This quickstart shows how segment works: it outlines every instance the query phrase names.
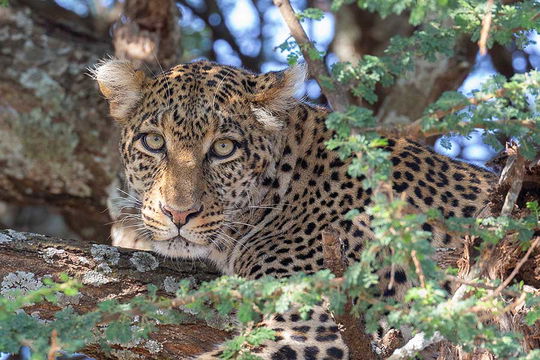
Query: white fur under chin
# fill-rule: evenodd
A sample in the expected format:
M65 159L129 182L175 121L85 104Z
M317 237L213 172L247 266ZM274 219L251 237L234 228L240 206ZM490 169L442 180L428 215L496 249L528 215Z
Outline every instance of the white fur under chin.
M163 256L170 258L197 259L209 258L210 248L202 246L185 242L180 240L178 241L172 240L170 241L154 241L152 245L153 251Z

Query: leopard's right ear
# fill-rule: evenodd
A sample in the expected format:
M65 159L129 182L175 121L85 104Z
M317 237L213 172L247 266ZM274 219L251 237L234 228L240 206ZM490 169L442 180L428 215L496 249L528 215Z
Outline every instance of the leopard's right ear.
M135 70L132 63L127 60L110 59L99 63L94 68L90 70L91 75L98 83L100 90L110 104L110 112L111 116L118 120L123 120L127 117L141 99L143 85L146 78L145 74L141 71Z

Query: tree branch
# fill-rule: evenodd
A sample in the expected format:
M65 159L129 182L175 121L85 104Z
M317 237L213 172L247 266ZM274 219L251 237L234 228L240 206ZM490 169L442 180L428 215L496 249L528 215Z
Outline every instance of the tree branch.
M453 57L439 54L434 62L428 60L420 56L414 58L415 67L413 71L405 74L398 79L392 87L382 89L378 95L382 99L377 106L376 116L379 124L386 127L403 126L412 122L421 116L426 108L435 101L446 91L457 89L469 73L475 62L475 56L477 52L477 46L467 36L457 39Z
M480 35L480 38L478 42L479 49L479 53L483 56L487 54L487 42L491 25L492 19L492 11L494 0L487 0L486 5L486 11L482 21L482 27Z
M422 124L425 117L421 117L406 125L402 126L397 125L393 127L389 127L388 125L384 125L368 128L359 129L363 132L368 132L373 131L387 137L393 137L398 138L405 137L413 139L419 139L448 133L448 129L435 129L424 131L422 129ZM427 116L439 120L447 116L463 109L471 105L477 105L495 98L503 97L506 93L505 89L500 89L493 93L480 98L473 97L469 98L462 104L453 107L447 110L439 110ZM536 129L536 124L532 121L523 121L519 122L514 120L498 120L491 123L507 124L519 124L531 129ZM478 123L477 128L483 128L486 126ZM470 123L463 123L463 125L470 125Z
M287 0L272 0L278 8L293 37L301 50L304 58L309 67L310 73L317 81L331 108L335 111L344 112L348 107L350 103L350 95L346 89L338 82L332 79L321 57L315 59L309 54L317 52L301 25L289 1ZM322 81L332 81L332 89L327 86Z
M245 55L242 52L235 38L232 34L224 21L225 17L220 8L215 0L206 1L205 4L204 10L200 10L197 8L192 6L188 1L175 0L192 11L204 21L212 29L213 41L220 39L227 41L233 50L238 54L243 66L252 71L259 71L263 60L263 46L261 45L258 55L254 57ZM210 15L218 12L222 19L217 25L212 25L209 20ZM263 22L263 18L259 18L261 26ZM262 15L258 12L260 17ZM260 33L262 34L262 28Z

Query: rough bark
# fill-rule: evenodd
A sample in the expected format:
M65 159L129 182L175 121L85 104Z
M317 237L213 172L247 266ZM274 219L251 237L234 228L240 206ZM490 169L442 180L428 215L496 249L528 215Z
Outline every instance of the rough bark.
M79 312L85 312L94 308L99 302L113 298L122 302L146 293L148 283L158 286L158 295L169 296L174 292L174 283L187 277L195 282L206 281L216 277L218 272L202 263L166 260L146 253L77 241L54 238L41 235L4 230L0 232L0 261L3 265L0 269L0 279L2 279L2 296L13 287L24 291L24 283L20 282L16 286L10 285L7 275L16 276L22 271L38 283L45 276L57 277L61 273L66 273L72 277L80 280L84 285L77 297L66 297L63 306L69 305ZM112 354L105 354L96 346L89 346L80 351L98 359L186 359L193 355L209 350L231 335L221 329L222 324L214 322L205 323L188 316L187 321L179 325L158 325L159 330L151 335L149 340L129 347L114 345ZM24 310L42 319L50 319L60 306L44 303L28 307Z
M407 36L412 32L413 28L408 22L406 16L392 15L383 19L378 15L359 8L357 4L344 5L341 10L336 13L336 22L335 37L331 45L331 49L338 57L342 61L347 61L354 64L360 60L363 55L374 55L381 56L388 45L391 37L396 35Z
M109 43L88 37L82 22L75 31L66 26L52 25L47 18L25 6L15 2L6 8L0 8L0 66L3 70L0 75L0 200L19 205L44 205L57 207L76 231L85 238L103 242L107 241L109 230L104 224L109 221L105 210L108 187L115 178L119 163L117 156L117 132L108 117L105 101L98 96L96 85L86 74L86 69L112 50Z
M123 15L126 20L114 29L113 42L116 56L120 58L128 58L138 67L147 66L151 72L157 73L168 69L177 64L181 56L179 16L179 11L174 1L170 0L126 0Z
M512 50L499 44L494 44L489 53L494 66L497 72L503 75L507 78L512 77L515 73L512 63Z
M462 83L472 68L477 50L476 44L475 44L464 38L458 41L455 48L455 54L451 57L439 55L436 62L430 62L424 59L417 58L415 70L399 79L393 87L385 91L377 116L379 123L385 126L403 125L408 124L421 117L426 107L435 101L446 91L456 90Z

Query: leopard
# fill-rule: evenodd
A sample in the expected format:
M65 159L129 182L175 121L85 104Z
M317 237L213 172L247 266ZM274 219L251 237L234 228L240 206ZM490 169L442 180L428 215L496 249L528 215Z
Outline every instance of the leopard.
M268 275L278 278L289 277L299 273L312 274L325 268L321 234L329 228L338 233L344 257L351 263L359 260L363 249L374 236L366 210L373 203L374 191L361 186L365 176L351 176L348 171L351 161L328 149L327 142L335 136L324 124L331 111L326 107L312 104L298 96L306 80L306 65L296 65L283 70L257 74L241 68L202 60L178 65L158 75L150 76L135 68L128 60L109 59L97 64L92 73L102 94L108 102L111 116L121 128L120 151L130 198L136 199L137 209L129 218L137 223L153 252L170 258L203 259L215 265L222 273L256 280ZM406 138L388 138L384 147L390 153L392 190L420 212L436 208L446 217L476 217L488 202L490 191L496 178L492 172L436 153L429 147ZM275 330L276 337L251 350L264 359L347 359L350 352L343 339L340 327L323 304L318 304L303 318L295 311L265 317L261 324ZM431 241L435 248L463 249L463 241L426 223L421 228L434 232ZM400 298L411 284L410 276L401 268L394 273L394 287L381 287L380 296ZM218 359L224 348L219 348L199 355L197 359ZM355 208L362 215L350 220L344 215ZM389 272L380 275L382 280L389 277Z

